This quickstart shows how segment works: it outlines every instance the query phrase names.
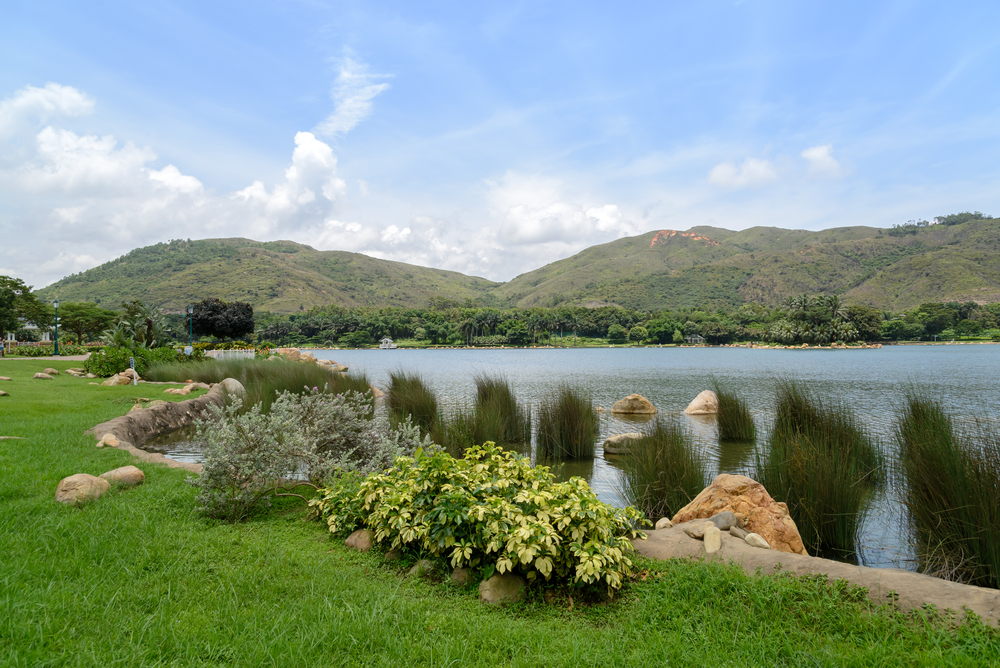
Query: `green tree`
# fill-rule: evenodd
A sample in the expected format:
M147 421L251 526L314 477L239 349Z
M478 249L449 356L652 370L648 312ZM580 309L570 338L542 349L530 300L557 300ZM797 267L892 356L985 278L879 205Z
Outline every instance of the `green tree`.
M253 311L252 306L246 302L234 302L228 303L216 298L208 298L194 305L193 322L193 329L195 334L212 336L225 340L242 339L252 334L254 330Z
M646 328L639 326L633 326L628 333L628 339L635 343L641 343L649 338L649 334Z
M13 331L20 329L22 320L36 325L42 328L50 327L54 322L54 311L52 306L41 301L31 292L32 287L25 284L22 280L15 277L0 275L0 327L4 332Z
M77 303L63 303L60 308L60 326L76 335L78 343L84 343L102 332L114 323L117 314L113 311L101 308L97 304L88 302L81 302Z
M626 342L627 334L625 328L618 324L613 324L608 327L607 338L608 342L613 344Z
M684 342L684 336L680 329L675 329L672 336L672 342L676 344L680 344Z
M851 305L846 308L846 319L854 328L857 332L857 336L860 340L867 341L872 341L880 339L882 334L881 327L883 319L882 312L874 308L862 305Z

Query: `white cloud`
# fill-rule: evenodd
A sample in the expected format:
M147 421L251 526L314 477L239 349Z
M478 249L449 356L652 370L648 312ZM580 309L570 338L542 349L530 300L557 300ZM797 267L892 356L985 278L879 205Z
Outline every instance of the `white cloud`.
M94 106L94 100L75 88L54 83L48 83L42 88L29 85L18 91L12 96L0 101L0 138L12 136L20 131L26 126L47 122L52 116L77 116L92 113Z
M832 144L828 144L808 148L802 151L801 156L809 162L808 172L813 175L837 177L841 175L841 165L832 155Z
M371 113L372 100L390 87L388 83L376 83L376 80L386 78L392 75L381 75L368 73L368 66L345 56L341 62L337 79L331 96L335 105L333 113L318 125L314 131L321 136L330 137L348 132Z
M738 167L730 162L724 162L717 165L709 172L709 182L727 188L735 188L754 187L762 185L777 179L777 175L770 161L748 158Z

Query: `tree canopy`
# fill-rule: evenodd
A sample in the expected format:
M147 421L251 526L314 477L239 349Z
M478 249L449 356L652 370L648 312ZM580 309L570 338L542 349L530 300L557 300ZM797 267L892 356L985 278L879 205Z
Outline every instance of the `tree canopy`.
M253 307L248 302L225 302L216 298L208 298L194 305L192 325L195 334L212 336L221 339L243 339L254 333Z

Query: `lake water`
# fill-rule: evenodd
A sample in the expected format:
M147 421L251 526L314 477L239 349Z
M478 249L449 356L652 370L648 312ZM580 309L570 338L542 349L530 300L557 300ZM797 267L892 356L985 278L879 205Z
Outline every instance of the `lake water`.
M957 345L953 346L892 346L879 349L832 350L828 349L782 350L734 348L661 348L429 350L316 350L314 355L348 365L352 373L363 371L377 388L386 389L390 370L417 372L436 393L445 412L471 404L476 373L505 375L511 382L519 399L535 408L565 382L591 395L595 404L608 410L601 415L601 435L594 461L567 464L565 473L586 477L601 500L621 506L616 483L619 473L614 461L605 459L600 444L608 435L641 430L643 425L610 414L612 403L634 392L645 396L663 413L683 421L712 473L748 473L754 459L752 445L719 445L714 417L688 417L682 411L701 390L710 389L713 377L745 399L761 434L766 435L773 419L774 388L780 379L796 379L821 396L845 402L891 450L893 426L908 387L918 388L943 402L960 421L981 417L996 418L1000 400L1000 345ZM897 499L891 491L877 501L864 527L858 558L866 565L912 567L913 561ZM185 443L172 456L188 460L197 459L197 448Z

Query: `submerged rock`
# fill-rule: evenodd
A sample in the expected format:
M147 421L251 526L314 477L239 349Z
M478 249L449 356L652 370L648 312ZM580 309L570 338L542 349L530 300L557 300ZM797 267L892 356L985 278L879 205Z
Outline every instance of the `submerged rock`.
M612 410L613 413L626 414L654 414L658 412L656 407L647 399L641 395L637 394L632 394L614 403Z
M718 413L718 398L715 392L710 390L705 390L698 394L696 398L685 408L685 413L691 415L713 415Z

